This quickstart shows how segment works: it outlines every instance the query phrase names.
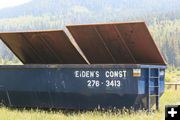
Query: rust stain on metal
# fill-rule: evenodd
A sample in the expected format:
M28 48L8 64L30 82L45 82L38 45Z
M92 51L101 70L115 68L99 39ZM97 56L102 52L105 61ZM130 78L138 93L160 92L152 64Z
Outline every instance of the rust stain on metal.
M113 59L106 48L102 42L100 37L99 36L96 31L95 31L93 26L78 26L74 27L68 27L68 28L70 31L75 40L85 55L88 60L91 64L99 64L112 63Z
M71 43L68 38L66 34L62 31L61 30L59 31L44 31L28 32L0 33L0 37L2 40L12 51L24 64L86 64L86 62L83 58Z
M149 32L147 28L147 27L144 22L140 22L142 23L136 23L122 24L118 24L116 25L118 30L120 31L122 36L125 40L126 44L127 45L129 49L132 53L136 60L138 64L166 64L163 58L153 40L152 37Z
M43 31L23 32L5 33L0 33L0 38L24 64L158 64L162 65L166 64L164 60L150 34L145 23L143 22L133 22L129 23L119 23L97 24L79 25L75 25L67 26L67 28L74 39L73 43L65 33L65 32L61 30ZM75 44L76 48L72 45Z
M117 23L101 24L75 25L67 26L68 29L83 52L91 64L100 64L98 63L105 64L166 64L160 53L153 40L144 22L132 22L130 23Z
M85 64L87 63L76 49L72 44L67 36L64 32L64 31L61 32L52 32L50 35L49 32L45 32L41 33L41 34L46 41L49 46L54 52L54 53L59 57L57 58L62 60L62 63L67 64L74 64L72 63L81 64Z

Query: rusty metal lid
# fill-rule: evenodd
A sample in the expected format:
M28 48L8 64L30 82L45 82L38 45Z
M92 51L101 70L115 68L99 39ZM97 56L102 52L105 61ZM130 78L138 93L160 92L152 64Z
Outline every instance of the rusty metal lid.
M0 33L0 38L24 64L85 64L87 63L75 48L70 41L66 34L62 30L59 30L55 31L42 31L26 32L22 32L4 33Z
M150 34L145 23L143 22L132 22L128 23L119 23L99 24L77 25L73 25L67 26L68 29L86 57L91 64L155 64L164 65L166 64L164 60Z
M66 35L64 31L60 30L44 31L19 32L0 33L0 38L24 64L89 64L87 63L94 64L153 64L164 65L166 64L164 60L150 34L145 23L143 22L132 22L128 23L119 23L99 24L75 25L67 26L70 34L74 38L76 46L73 44L72 39L70 42L71 37Z

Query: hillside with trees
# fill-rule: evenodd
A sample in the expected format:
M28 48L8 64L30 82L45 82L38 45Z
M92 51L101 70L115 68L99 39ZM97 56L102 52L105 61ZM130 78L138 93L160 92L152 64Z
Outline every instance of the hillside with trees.
M159 1L155 0L137 0L139 1L131 0L37 0L33 0L28 3L18 6L12 8L8 8L0 10L0 32L9 31L23 31L55 29L63 29L65 25L74 24L81 24L107 22L142 21L146 22L153 37L155 41L159 47L165 58L170 65L176 66L180 66L180 6L180 0L163 0ZM13 55L7 48L3 43L0 43L0 61L8 61L10 60L18 63L17 59Z

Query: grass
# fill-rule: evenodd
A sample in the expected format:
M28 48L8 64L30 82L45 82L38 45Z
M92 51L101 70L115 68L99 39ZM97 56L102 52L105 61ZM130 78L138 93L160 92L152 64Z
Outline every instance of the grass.
M174 69L176 70L168 70L166 71L165 80L167 82L176 82L180 81L180 70L178 69Z
M62 111L49 111L51 112L40 110L22 110L5 108L5 107L0 108L0 120L73 120L71 119L76 120L164 120L164 113L165 105L173 104L172 105L180 104L180 92L178 91L171 90L167 90L161 98L160 103L160 111L153 112L149 114L145 111L132 112L131 114L125 111L122 113L117 111L117 112L108 111L106 112L95 111L83 112L77 112L65 113Z
M175 81L179 80L180 76L180 71L174 71L176 72L172 71L174 72L166 72L166 80L165 78L166 82L177 82Z

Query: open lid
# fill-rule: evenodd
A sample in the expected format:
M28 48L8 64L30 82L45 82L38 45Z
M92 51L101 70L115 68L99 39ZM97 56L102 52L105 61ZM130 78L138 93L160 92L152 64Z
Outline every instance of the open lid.
M75 25L67 26L68 29L72 35L82 51L88 60L91 64L153 64L164 65L166 64L164 60L150 34L145 23L143 22L133 22L129 23L118 23L102 24L80 25Z
M87 63L72 44L66 34L62 30L59 30L55 31L42 31L28 32L24 32L4 33L0 33L0 38L11 50L24 64L85 64Z
M90 64L149 64L164 65L166 64L158 49L153 40L144 22L133 22L129 23L116 23L102 24L80 25L72 25L67 27L70 33L74 37L75 43L72 42L65 33L63 30L46 31L22 32L4 33L0 33L0 38L11 50L24 64ZM77 45L75 49L73 43Z

